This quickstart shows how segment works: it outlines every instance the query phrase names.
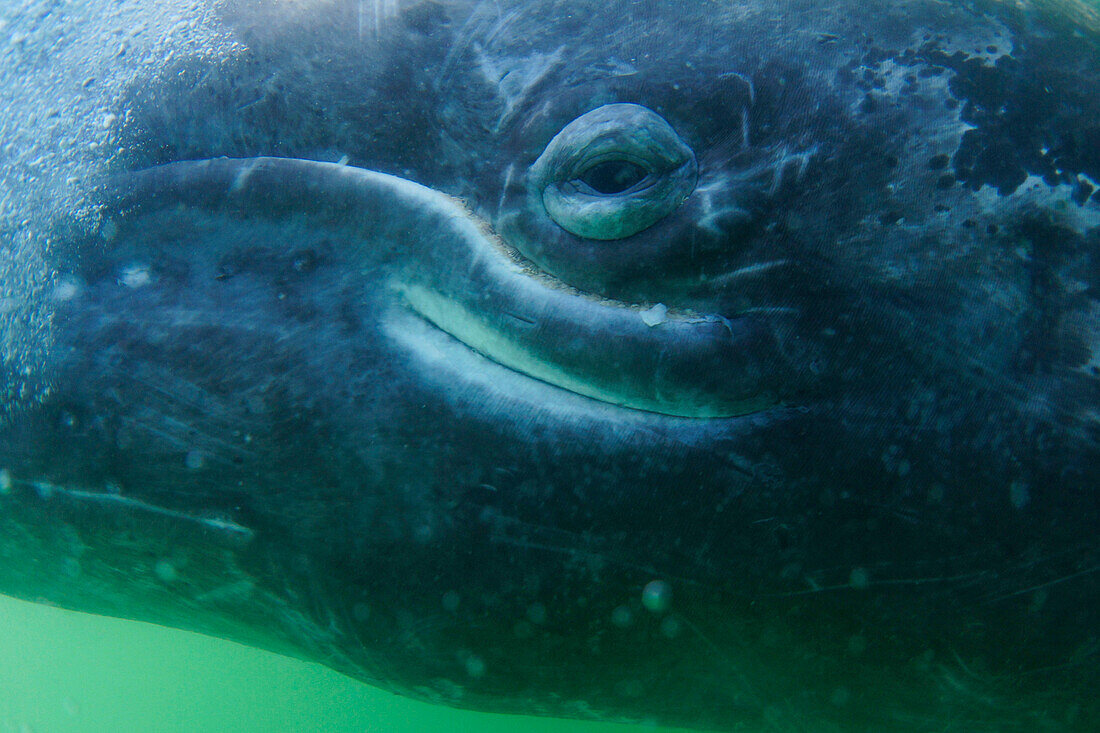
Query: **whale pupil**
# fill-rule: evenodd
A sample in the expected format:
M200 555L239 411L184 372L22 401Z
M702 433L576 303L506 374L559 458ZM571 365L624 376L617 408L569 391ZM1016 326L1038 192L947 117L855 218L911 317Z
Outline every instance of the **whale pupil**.
M612 195L621 193L636 185L644 179L648 173L643 167L626 160L611 160L599 163L589 168L580 176L580 180L598 193L606 195Z

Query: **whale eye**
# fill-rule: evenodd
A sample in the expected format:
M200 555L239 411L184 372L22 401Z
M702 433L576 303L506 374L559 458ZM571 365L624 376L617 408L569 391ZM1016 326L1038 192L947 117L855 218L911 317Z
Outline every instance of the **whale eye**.
M647 229L674 211L693 190L697 179L697 163L692 151L665 120L647 108L632 104L610 104L593 110L571 122L556 135L529 171L529 196L534 204L539 204L558 226L576 236L598 240L622 239Z
M586 184L597 193L608 195L620 194L634 187L648 176L648 171L639 165L626 160L615 160L598 163L581 174L580 180Z

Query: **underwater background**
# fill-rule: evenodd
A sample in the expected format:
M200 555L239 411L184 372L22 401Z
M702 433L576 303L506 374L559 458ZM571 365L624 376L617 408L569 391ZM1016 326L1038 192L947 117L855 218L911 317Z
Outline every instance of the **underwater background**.
M418 702L361 683L323 667L211 637L144 623L90 615L21 601L0 595L0 733L117 733L130 730L146 733L179 733L195 731L289 733L406 733L432 731L507 733L672 733L675 729L477 713Z

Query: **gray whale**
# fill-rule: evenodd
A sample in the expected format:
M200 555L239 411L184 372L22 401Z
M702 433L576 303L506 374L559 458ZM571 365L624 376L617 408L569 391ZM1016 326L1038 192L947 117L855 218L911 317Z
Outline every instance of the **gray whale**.
M0 453L0 592L68 607L190 629L294 655L416 698L475 709L724 730L1085 731L1100 725L1100 544L1100 47L1086 11L913 1L872 10L834 3L502 2L220 4L210 17L232 45L116 64L128 74L110 150L83 184L93 208L49 213L48 285L28 297L48 315L36 371L5 351Z

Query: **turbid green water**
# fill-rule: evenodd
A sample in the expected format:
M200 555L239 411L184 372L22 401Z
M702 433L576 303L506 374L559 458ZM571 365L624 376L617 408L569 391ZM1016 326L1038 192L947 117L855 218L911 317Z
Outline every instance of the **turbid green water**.
M0 596L0 733L166 733L206 731L221 733L303 733L314 731L329 733L423 733L432 731L494 733L649 733L671 730L475 713L420 703L367 686L319 666L208 637L147 624L71 612Z

